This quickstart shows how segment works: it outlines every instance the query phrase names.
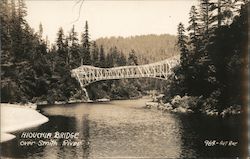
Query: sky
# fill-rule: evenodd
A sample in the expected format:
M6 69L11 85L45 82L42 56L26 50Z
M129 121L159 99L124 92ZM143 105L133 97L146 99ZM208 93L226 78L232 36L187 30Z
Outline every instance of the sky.
M126 37L130 36L152 34L170 34L177 35L177 26L181 21L186 27L188 24L188 16L191 6L197 4L196 0L138 0L140 1L132 0L118 0L114 1L108 0L84 0L83 3L78 0L26 0L27 12L28 14L26 18L31 27L37 31L40 23L43 25L44 38L47 34L50 42L55 42L57 32L60 27L62 27L66 35L74 25L78 34L82 33L84 30L85 21L88 21L90 37L92 41L100 37L121 36Z

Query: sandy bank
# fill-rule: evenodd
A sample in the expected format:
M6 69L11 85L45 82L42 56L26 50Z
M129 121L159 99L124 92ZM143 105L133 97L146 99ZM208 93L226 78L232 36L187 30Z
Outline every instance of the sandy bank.
M16 136L11 134L6 133L2 133L2 131L0 135L1 135L1 143L7 141L14 139Z
M30 108L24 107L18 105L10 104L5 104L1 103L1 142L7 141L14 138L13 137L9 132L12 132L20 130L37 126L46 122L48 122L48 118L43 115L39 113L35 110Z

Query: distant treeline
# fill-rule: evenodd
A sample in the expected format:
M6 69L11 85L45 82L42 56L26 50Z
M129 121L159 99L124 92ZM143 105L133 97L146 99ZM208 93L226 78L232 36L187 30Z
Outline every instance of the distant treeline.
M120 37L100 38L96 40L97 45L102 45L104 46L104 50L108 51L111 47L117 47L117 49L123 52L125 56L128 56L131 51L132 50L133 50L137 53L138 61L143 64L148 63L159 61L178 54L180 53L177 44L176 46L177 41L177 37L173 35L166 34L160 35L156 35L152 34L150 35L146 35L134 36L123 38L125 37Z
M1 102L30 102L47 101L50 103L57 101L67 101L71 99L81 99L85 97L76 79L71 77L70 70L78 67L82 65L91 65L99 67L111 67L127 65L136 65L140 64L136 51L132 49L125 55L121 50L114 46L110 47L105 50L103 45L97 45L96 42L90 40L88 28L88 23L86 22L80 39L78 39L78 34L73 26L69 33L65 35L63 28L58 29L56 43L49 47L46 39L43 39L43 28L41 23L38 32L35 32L29 25L25 19L27 14L25 4L23 0L14 1L12 0L2 0L0 8L1 10L1 40L2 44L1 61ZM149 80L146 81L148 84L142 86L140 80L111 80L109 81L103 81L99 83L90 85L88 88L91 99L100 98L127 98L138 97L145 90L143 86L148 89L153 88L158 84Z
M214 1L210 0L199 0L200 3L198 7L192 5L189 15L189 25L186 29L181 22L178 26L178 45L181 52L181 65L175 69L175 76L168 83L165 100L169 101L176 95L184 96L185 95L199 97L193 106L193 110L214 110L220 112L226 108L242 106L246 94L244 82L244 75L247 70L246 63L247 65L248 29L248 12L249 2L245 0L233 0L229 1L221 0Z

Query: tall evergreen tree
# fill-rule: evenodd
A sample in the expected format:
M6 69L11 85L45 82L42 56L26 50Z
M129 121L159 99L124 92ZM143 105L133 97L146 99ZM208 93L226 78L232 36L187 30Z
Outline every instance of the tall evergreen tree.
M111 48L110 49L110 53L111 57L113 60L113 65L114 63L113 67L119 66L118 65L119 54L117 48L118 47L113 47Z
M99 50L97 44L96 46L96 42L93 42L92 49L92 65L97 66L99 66Z
M106 66L105 67L109 68L114 67L114 60L111 54L112 53L108 53L106 57L106 62L105 60Z
M41 41L42 41L43 31L43 27L41 23L39 25L38 36L40 40Z
M240 0L218 0L214 3L215 5L216 10L217 8L217 13L214 17L217 21L218 28L222 26L220 25L228 25L232 22L233 18L235 15L236 10L239 9L240 3L241 5Z
M70 68L75 68L80 66L80 50L78 42L77 33L75 30L74 24L69 34L69 58Z
M213 2L210 1L212 0L200 0L200 23L201 21L200 33L202 36L203 43L207 44L209 40L210 36L212 36L212 31L214 27L214 23L215 21L213 13L214 9L215 11L215 6Z
M125 66L127 63L127 61L125 56L123 52L121 52L119 58L117 62L118 66Z
M2 49L1 56L1 67L2 65L3 64L10 64L10 63L13 59L13 55L11 55L11 39L10 30L11 10L9 6L8 0L3 0L2 3L2 5L0 7L0 13L1 11L0 19L1 23L0 27L1 39L1 51ZM1 68L3 69L2 66Z
M18 0L17 3L17 19L15 28L17 33L15 36L16 36L17 41L16 45L16 50L15 50L17 55L20 60L23 58L27 58L29 56L25 50L24 46L22 45L26 42L23 41L27 39L24 39L25 34L23 29L28 26L26 21L25 18L27 15L26 6L23 0ZM25 29L30 29L31 28L27 28Z
M221 0L218 0L217 3L217 17L218 25L218 29L221 25L222 19L221 4Z
M67 51L65 45L66 44L65 41L66 40L63 29L60 27L58 32L57 35L57 39L56 43L57 47L57 53L60 58L60 59L59 63L63 65L66 65L67 57Z
M26 23L26 19L25 21L24 17L27 16L27 12L26 9L27 9L25 4L24 1L25 0L19 0L17 1L18 7L17 13L18 15L18 20L20 24L21 25Z
M128 61L128 65L138 65L138 60L134 50L130 50L132 51L129 53Z
M217 11L218 27L220 27L222 25L228 25L232 23L233 22L233 18L238 14L236 14L240 9L241 4L244 4L244 0L218 0L216 5L218 12Z
M199 48L199 34L198 29L199 31L198 20L199 16L197 10L195 6L192 6L189 14L189 27L186 29L189 31L190 43L192 47L191 47L194 54L198 52Z
M239 16L235 16L233 22L228 25L223 24L220 28L215 31L216 37L212 39L214 41L209 45L208 49L211 55L214 66L216 70L215 73L215 78L217 83L216 88L219 89L219 93L218 98L219 102L218 106L220 112L226 107L230 105L235 105L235 103L242 105L242 96L243 96L241 88L238 84L243 82L242 75L242 71L245 71L243 62L246 57L244 57L244 54L247 54L247 28L248 28L247 23L247 5L243 5Z
M91 63L90 47L90 40L88 27L88 23L86 20L85 25L85 29L83 34L82 35L82 52L81 63L84 64L90 65Z
M10 6L11 4L10 10L11 8L10 22L10 26L9 31L10 29L11 45L11 52L13 52L13 56L19 58L14 58L14 59L16 63L17 59L21 59L20 56L21 56L20 53L21 53L20 48L21 47L20 44L22 43L21 40L20 35L22 35L19 23L18 22L18 16L16 6L16 4L14 0L11 0Z
M190 59L191 57L187 48L187 37L185 34L185 29L183 24L181 23L179 23L178 27L177 40L177 44L179 48L180 52L180 68L177 69L178 73L180 77L179 78L179 84L184 87L182 88L181 88L179 93L182 94L187 93L191 93L188 91L191 83L190 82L190 73L189 69L191 61Z
M185 34L185 29L183 24L181 23L179 23L178 28L178 39L177 44L179 48L181 53L181 58L180 56L181 62L181 64L182 68L186 70L188 65L188 52L186 44L187 46L187 36Z
M101 45L100 48L100 52L99 63L100 67L105 67L106 66L105 62L106 63L105 55L103 45Z
M64 44L65 58L65 63L68 68L69 66L71 55L69 48L69 38L67 37L66 36Z
M64 49L64 43L65 37L64 32L62 27L60 27L58 32L57 35L57 40L56 42L57 48L60 52L61 51Z
M1 101L4 102L10 102L12 95L13 97L12 90L14 83L14 79L15 75L13 70L14 55L11 48L11 40L12 42L10 31L10 27L12 15L12 9L10 8L9 1L7 0L3 0L0 6L0 10L1 14L0 15L0 19L1 23L0 28L1 37L0 35L1 47Z

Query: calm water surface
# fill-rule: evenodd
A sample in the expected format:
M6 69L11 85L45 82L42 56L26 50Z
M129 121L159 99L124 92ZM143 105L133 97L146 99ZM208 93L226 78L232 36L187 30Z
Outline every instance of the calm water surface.
M148 158L180 158L221 157L232 157L241 156L241 141L240 134L241 130L239 117L235 117L222 119L220 118L208 117L192 114L178 114L168 113L153 109L144 109L145 102L149 99L144 98L136 100L113 101L109 103L92 103L60 105L53 105L40 108L41 113L49 118L49 122L38 127L20 132L16 132L17 138L1 145L1 158L16 158L45 159L63 158L67 159L84 158L129 158L133 157ZM58 145L48 146L21 146L20 141L25 140L21 138L22 132L50 132L52 133L57 132L79 132L79 138L72 140L81 142L81 146L62 146L63 139L57 139ZM226 146L218 145L209 147L204 144L206 140L219 142L230 141L238 142L236 146ZM41 139L35 139L37 142Z

